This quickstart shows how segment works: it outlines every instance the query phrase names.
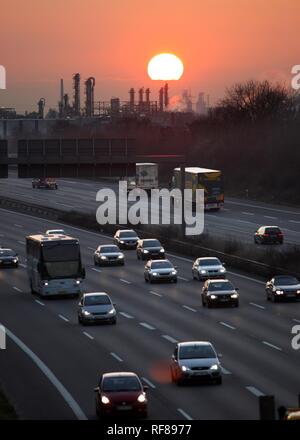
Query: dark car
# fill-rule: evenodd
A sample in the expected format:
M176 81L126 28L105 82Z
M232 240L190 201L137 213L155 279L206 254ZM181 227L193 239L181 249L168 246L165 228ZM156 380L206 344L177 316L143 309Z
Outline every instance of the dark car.
M144 273L144 277L145 281L151 283L156 282L160 282L164 281L177 283L177 270L169 260L149 260L145 266Z
M137 246L136 253L137 251L137 259L147 260L152 259L164 259L165 257L165 251L159 240L155 239L144 239L138 241Z
M14 251L10 249L1 248L0 246L0 267L11 266L18 267L19 262L17 253Z
M267 282L265 287L267 300L272 300L273 302L277 302L281 300L288 299L300 299L300 285L299 281L296 277L292 276L284 275L274 276L271 280Z
M128 229L126 230L119 230L115 233L114 237L114 241L117 246L121 249L135 249L137 245L137 242L139 238L134 230L130 230Z
M58 188L58 186L56 180L52 178L37 178L32 180L32 188L35 189L35 188L40 189L53 189L57 190Z
M220 280L218 279L214 280L210 279L205 282L202 291L202 305L210 308L217 305L229 305L237 307L239 306L239 295L237 290L230 281L226 280Z
M275 243L282 244L283 242L283 234L279 227L275 226L262 226L255 232L254 237L254 243L257 244L277 244Z
M97 248L97 249L94 254L94 261L95 265L124 265L125 263L124 255L120 250L118 246L114 245L102 245Z
M115 372L111 373L106 373L101 376L98 386L95 390L96 396L96 413L98 417L101 417L121 415L125 416L132 415L143 418L147 418L147 397L145 392L148 388L147 386L143 386L141 381L135 373L131 372Z

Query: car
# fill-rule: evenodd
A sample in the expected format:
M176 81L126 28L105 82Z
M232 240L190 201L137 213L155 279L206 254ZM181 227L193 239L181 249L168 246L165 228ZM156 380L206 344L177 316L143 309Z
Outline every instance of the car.
M32 188L35 189L35 188L40 189L53 189L57 190L58 188L58 186L56 180L52 178L36 178L32 180Z
M99 381L98 387L94 389L95 393L96 413L99 418L103 418L109 416L123 415L124 416L136 416L140 418L146 418L148 413L147 408L147 397L146 392L149 388L143 385L138 375L132 372L113 372L102 374Z
M145 281L151 283L164 281L177 283L177 270L169 260L162 260L149 260L145 266L144 273L144 277Z
M258 228L254 235L254 243L257 244L283 244L283 234L281 230L278 226L260 226L262 227Z
M19 264L18 254L14 251L12 249L0 248L0 267L11 266L15 267L17 268Z
M105 323L116 324L117 320L116 313L115 304L113 304L108 294L104 292L94 292L92 293L84 293L82 296L78 305L78 323L83 325L97 323Z
M201 295L202 299L202 305L210 308L217 305L230 305L235 307L239 307L239 297L238 288L235 288L232 283L228 280L212 279L208 279L204 284Z
M51 229L53 230L48 230L44 233L47 235L66 235L65 231L62 229Z
M223 263L216 257L202 257L196 259L193 264L192 269L192 273L193 279L201 280L205 280L209 278L214 278L214 279L219 277L224 278L226 274L226 270Z
M147 260L150 259L165 259L165 251L159 240L155 239L142 239L138 241L136 250L137 254L137 259Z
M185 382L193 380L202 380L211 381L217 384L222 384L222 368L216 352L212 344L206 341L191 341L189 342L181 342L176 344L171 360L170 368L171 372L171 378L172 382L181 385Z
M135 249L139 238L135 231L130 229L125 229L127 230L119 230L115 233L114 238L114 243L121 249Z
M99 266L104 265L124 265L125 261L124 254L122 253L117 245L100 245L94 253L94 264Z
M286 299L300 299L300 285L299 281L296 277L287 275L279 275L274 277L266 283L265 292L266 290L266 299L275 302Z

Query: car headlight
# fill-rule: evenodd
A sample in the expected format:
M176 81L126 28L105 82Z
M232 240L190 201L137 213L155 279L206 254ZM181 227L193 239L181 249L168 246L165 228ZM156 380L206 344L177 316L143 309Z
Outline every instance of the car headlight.
M231 298L235 298L234 299L238 298L238 294L236 293L235 293L231 295Z
M119 241L121 242L119 243L124 244L124 241L122 240Z
M48 286L49 285L48 281L44 281L44 286Z
M211 370L218 370L219 366L216 364L215 364L211 366L210 369Z
M164 248L161 248L160 251L161 253L165 252Z
M89 316L90 314L91 313L86 310L84 310L83 313L85 316Z
M188 368L185 366L181 366L181 370L184 372L188 371Z
M107 398L109 397L103 396L101 398L101 402L104 404L109 404L110 402L111 401Z
M210 299L217 299L217 296L212 294L213 295L209 295Z
M154 272L151 274L154 276L158 276L158 273Z
M297 290L297 294L300 294L300 290Z
M225 273L226 272L225 268L221 268L220 271L221 273Z
M108 313L109 314L114 314L115 313L115 309L111 309Z
M16 263L18 262L18 259L14 259L13 262Z
M145 253L149 253L149 251L145 249L143 249L144 254Z
M281 290L276 290L276 294L278 295L282 295L284 292Z
M172 275L176 275L177 273L176 269L175 271L174 269L171 273Z
M144 403L146 400L146 398L144 394L140 394L137 399L140 403Z
M118 255L118 259L123 259L124 257L124 255Z
M202 274L205 274L207 271L202 269L203 270L200 270L201 275Z
M100 257L102 260L106 260L107 258L107 257L103 255Z
M76 280L76 284L79 285L81 281L80 280Z

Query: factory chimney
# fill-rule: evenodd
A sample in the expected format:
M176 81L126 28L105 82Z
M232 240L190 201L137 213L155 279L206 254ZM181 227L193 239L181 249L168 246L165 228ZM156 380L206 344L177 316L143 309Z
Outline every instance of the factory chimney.
M60 93L59 110L59 117L62 118L63 118L64 108L64 86L63 79L61 79L60 82Z
M169 104L168 88L168 83L166 83L164 87L164 104L165 108L167 108Z
M38 118L40 119L44 119L44 114L45 102L45 98L41 98L38 102L37 105L38 103Z
M93 77L89 77L85 82L85 92L86 96L85 107L85 113L87 117L93 117L94 113L94 96L95 78Z
M162 86L159 90L159 111L162 112L163 112L164 106L164 89Z
M81 74L77 73L73 75L73 79L74 97L73 105L74 115L76 116L80 116L80 75Z
M143 87L139 89L139 104L142 105L143 103L144 88Z
M131 88L129 91L129 95L130 99L129 104L130 102L130 111L133 112L134 112L135 100L135 92L134 88Z

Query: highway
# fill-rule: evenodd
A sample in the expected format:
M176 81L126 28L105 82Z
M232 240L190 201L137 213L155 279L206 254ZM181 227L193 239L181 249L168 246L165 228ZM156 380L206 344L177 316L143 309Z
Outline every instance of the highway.
M255 202L225 197L225 206L220 212L208 213L205 214L205 227L204 231L215 237L231 238L254 246L253 241L253 234L258 227L264 225L276 225L280 227L284 233L285 237L285 243L291 245L300 244L300 209L264 204L259 202ZM58 179L58 183L59 187L58 191L51 191L51 197L49 197L49 191L43 190L33 190L31 184L31 179L17 179L16 171L10 170L8 179L1 179L0 184L0 195L47 206L67 211L74 210L81 212L95 213L100 203L96 201L96 194L98 190L104 187L108 187L117 190L117 183L99 182L75 179ZM256 246L259 250L262 247Z
M30 294L26 271L25 248L25 235L63 226L61 224L0 209L0 244L14 249L19 253L21 265L18 269L1 269L0 274L0 323L8 329L7 350L0 350L0 386L14 405L22 419L95 419L93 390L101 373L107 371L130 370L137 372L149 387L149 419L186 419L258 419L258 395L275 394L277 404L292 406L297 404L297 396L300 391L300 352L291 348L291 327L300 321L300 303L270 303L265 300L264 284L266 280L229 270L228 278L240 289L240 308L202 309L200 298L201 282L191 280L191 260L178 255L168 254L168 258L179 268L179 284L145 284L143 277L143 261L137 261L135 251L125 251L126 263L124 267L95 268L93 264L93 251L98 245L111 242L111 237L63 225L67 232L79 238L87 276L84 285L84 292L105 291L113 298L118 312L118 322L116 326L107 325L82 327L77 324L77 299L45 299ZM178 387L170 382L168 364L175 342L186 340L207 340L213 343L221 357L224 375L223 385L194 385ZM60 188L56 193L52 192L50 204L48 191L34 191L20 180L7 194L3 178L0 186L7 196L33 197L35 202L48 201L47 205L61 203L84 207L94 195L96 183L59 181ZM228 218L241 209L255 212L255 218L262 218L269 208L256 208L228 203L230 211L222 213L222 218ZM299 212L282 214L285 220L299 218ZM296 222L291 228L299 228Z

